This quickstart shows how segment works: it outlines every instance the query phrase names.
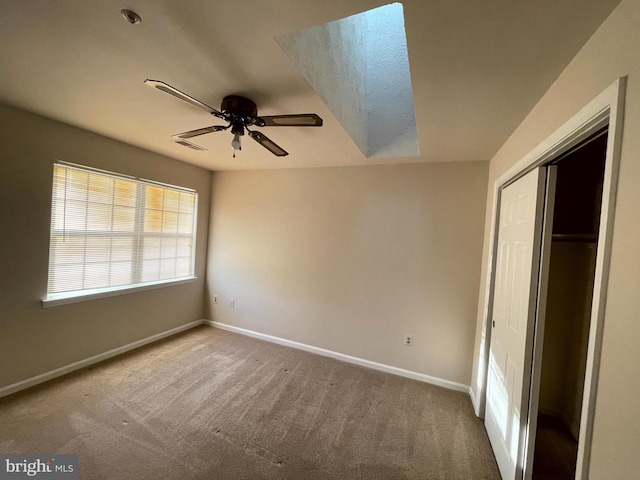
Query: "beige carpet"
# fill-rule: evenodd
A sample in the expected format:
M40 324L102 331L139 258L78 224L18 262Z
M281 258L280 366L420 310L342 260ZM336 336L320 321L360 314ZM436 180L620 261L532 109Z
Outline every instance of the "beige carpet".
M0 452L29 454L78 453L80 479L304 479L500 479L499 474L482 422L474 416L468 395L204 326L0 400Z
M539 414L537 426L533 470L533 480L571 480L575 479L578 443L567 427L560 418Z

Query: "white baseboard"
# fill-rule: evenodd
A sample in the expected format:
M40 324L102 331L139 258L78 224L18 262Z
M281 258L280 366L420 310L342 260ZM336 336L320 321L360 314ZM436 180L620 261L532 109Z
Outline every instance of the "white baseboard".
M47 381L79 369L92 365L110 358L143 346L189 329L202 324L204 320L198 320L151 336L111 350L73 363L19 382L0 388L0 398Z
M470 386L407 370L359 358L336 352L305 344L281 338L218 322L204 319L202 323L225 330L245 335L290 347L354 364L397 375L409 378L431 384L453 390L464 392L470 394Z
M469 393L471 400L473 408L475 414L479 417L479 407L474 390L470 387L469 389Z
M203 324L301 350L377 370L397 375L457 391L465 392L470 395L474 406L476 405L472 390L466 385L415 372L355 357L305 344L209 320L198 320L108 351L73 363L27 379L4 387L0 387L0 398L4 397L39 384L108 359Z

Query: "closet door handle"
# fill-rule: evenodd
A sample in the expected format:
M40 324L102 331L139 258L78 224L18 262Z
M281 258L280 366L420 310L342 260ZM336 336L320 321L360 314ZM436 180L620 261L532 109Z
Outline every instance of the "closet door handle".
M492 327L495 328L495 320L492 320Z

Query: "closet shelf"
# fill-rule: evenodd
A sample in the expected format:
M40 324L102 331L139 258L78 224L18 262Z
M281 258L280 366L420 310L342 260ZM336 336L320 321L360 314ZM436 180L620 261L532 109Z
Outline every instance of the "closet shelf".
M597 234L573 234L556 233L552 234L552 241L572 242L583 242L596 243L598 238Z

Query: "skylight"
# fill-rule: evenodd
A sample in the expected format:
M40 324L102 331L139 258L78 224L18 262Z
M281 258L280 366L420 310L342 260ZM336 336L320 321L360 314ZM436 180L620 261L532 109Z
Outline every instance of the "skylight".
M278 43L320 96L366 157L401 157L416 156L420 154L416 123L402 4L394 3L342 19L296 32L275 37Z

